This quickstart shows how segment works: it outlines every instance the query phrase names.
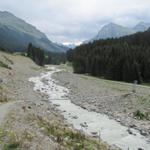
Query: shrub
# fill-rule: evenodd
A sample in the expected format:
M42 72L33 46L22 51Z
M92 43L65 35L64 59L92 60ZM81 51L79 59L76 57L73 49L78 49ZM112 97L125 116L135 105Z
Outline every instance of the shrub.
M136 110L138 111L134 112L134 116L138 119L141 120L145 120L143 119L149 120L149 115L146 111L146 113L139 111L141 110Z

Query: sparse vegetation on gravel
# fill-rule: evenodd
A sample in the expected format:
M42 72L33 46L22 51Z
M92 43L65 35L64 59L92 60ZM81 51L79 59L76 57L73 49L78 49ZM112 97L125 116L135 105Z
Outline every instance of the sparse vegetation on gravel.
M13 65L13 61L11 59L4 55L3 57L4 57L6 61L10 63L12 65Z
M1 61L0 62L0 67L3 67L7 69L11 69L11 67L10 67L5 63Z
M138 111L134 112L134 115L137 119L142 120L150 120L150 118L148 112L141 112L140 110L136 110Z
M23 131L18 132L14 130L9 130L5 128L1 129L0 130L0 142L2 146L2 149L5 150L10 150L14 149L16 150L20 149L24 147L26 142L31 142L33 140L34 136L34 134L33 136L31 132L26 129L21 130ZM6 126L8 127L7 124Z
M8 102L8 98L7 98L6 94L4 94L2 86L0 86L0 103Z
M56 122L51 122L42 118L38 118L38 123L41 128L43 128L43 132L50 137L51 137L57 142L66 148L66 149L71 150L71 149L76 150L84 150L82 149L91 150L107 150L108 148L104 143L100 143L97 141L93 139L91 139L87 137L82 133L79 131L74 131L65 127L63 127L60 123Z

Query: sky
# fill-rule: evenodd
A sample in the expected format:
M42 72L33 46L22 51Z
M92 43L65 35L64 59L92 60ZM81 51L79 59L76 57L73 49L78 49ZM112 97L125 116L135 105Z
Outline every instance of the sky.
M23 19L27 22L35 26L47 35L49 39L55 42L59 43L63 43L67 44L72 43L78 44L83 41L90 39L96 35L102 26L111 22L130 27L132 27L136 24L141 21L150 22L150 0L0 0L0 11L8 11L19 17Z

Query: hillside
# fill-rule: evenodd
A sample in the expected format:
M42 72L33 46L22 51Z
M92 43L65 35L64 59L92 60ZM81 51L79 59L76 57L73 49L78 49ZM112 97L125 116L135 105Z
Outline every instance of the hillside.
M0 12L0 47L1 47L10 51L22 51L26 50L27 47L30 42L37 47L39 47L45 50L46 51L61 52L65 52L67 49L67 47L61 46L52 42L47 38L45 34L40 31L33 26L27 23L23 20L19 18L8 12Z

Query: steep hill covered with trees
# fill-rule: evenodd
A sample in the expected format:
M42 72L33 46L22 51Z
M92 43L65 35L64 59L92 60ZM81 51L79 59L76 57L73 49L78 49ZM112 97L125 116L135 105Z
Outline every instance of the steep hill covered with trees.
M149 31L137 33L133 35L123 37L116 39L110 39L95 41L92 43L82 45L76 48L72 51L68 51L68 59L72 59L73 60L73 64L74 70L76 73L88 73L95 76L102 76L107 79L117 80L121 81L132 82L136 79L140 84L142 81L146 82L150 81L150 30L147 30Z

